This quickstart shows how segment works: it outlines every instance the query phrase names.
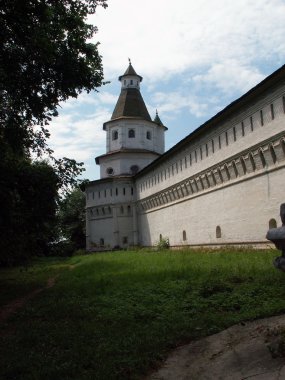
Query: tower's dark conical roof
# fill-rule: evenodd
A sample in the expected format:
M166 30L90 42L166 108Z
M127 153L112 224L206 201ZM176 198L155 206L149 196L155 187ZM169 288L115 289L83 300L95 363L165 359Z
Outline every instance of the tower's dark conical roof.
M111 120L123 117L133 117L149 121L152 121L140 92L139 87L123 87L112 115ZM119 80L122 81L122 78L129 76L137 76L141 82L143 78L137 74L132 66L129 60L129 65L127 69L123 75L119 77Z
M141 82L143 78L139 75L137 74L132 65L131 62L130 62L128 67L124 74L118 77L119 81L121 81L122 78L126 76L136 76L140 78L140 80Z
M143 99L139 90L135 88L125 88L122 89L116 105L112 115L111 120L122 117L134 117L149 121L151 121L151 118L149 114Z

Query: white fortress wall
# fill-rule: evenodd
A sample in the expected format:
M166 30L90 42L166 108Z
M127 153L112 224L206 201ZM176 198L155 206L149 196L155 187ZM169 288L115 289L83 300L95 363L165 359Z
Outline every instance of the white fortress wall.
M169 156L157 166L153 165L152 169L144 174L143 172L137 179L137 191L138 199L142 199L173 184L202 171L229 157L278 133L285 130L285 86L281 85L276 91L269 94L260 99L257 103L239 113L230 119L225 121L220 124L212 126L205 131L202 136L194 139L178 151Z
M278 212L280 203L284 202L285 124L285 111L284 84L269 93L259 97L256 102L247 104L241 112L234 114L231 118L216 126L206 129L201 137L188 142L181 150L168 155L158 166L154 165L137 176L136 184L139 214L138 219L140 234L140 243L144 245L152 245L158 240L160 235L169 237L171 245L190 244L248 242L265 241L264 237L268 227L269 220L273 218L278 221ZM221 237L216 238L216 229L219 225L221 229Z
M266 241L265 235L269 227L269 221L274 218L280 227L279 207L281 202L284 202L284 186L285 170L284 165L280 172L276 170L247 180L199 195L194 198L182 200L168 206L154 209L139 215L139 227L140 233L139 242L143 245L153 245L159 241L160 236L168 237L171 245L190 245L244 243L251 244ZM221 236L217 235L217 227L220 227Z

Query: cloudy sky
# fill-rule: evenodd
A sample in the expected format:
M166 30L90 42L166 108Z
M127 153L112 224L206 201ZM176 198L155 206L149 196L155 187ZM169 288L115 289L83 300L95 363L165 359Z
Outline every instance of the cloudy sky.
M103 123L109 120L120 92L120 84L118 76L123 74L128 66L128 56L136 72L143 77L141 91L151 116L154 117L157 108L161 119L169 129L166 133L166 148L168 149L234 100L239 97L285 63L285 0L240 0L235 2L231 0L108 0L108 9L98 8L97 13L90 18L90 22L97 26L99 30L95 36L94 42L100 41L99 51L103 58L105 80L112 82L99 89L99 93L82 94L76 99L72 99L61 105L58 117L54 119L50 126L51 135L50 144L58 158L64 156L85 162L86 171L83 177L92 180L99 178L99 167L95 164L94 157L105 153L105 133L102 129Z

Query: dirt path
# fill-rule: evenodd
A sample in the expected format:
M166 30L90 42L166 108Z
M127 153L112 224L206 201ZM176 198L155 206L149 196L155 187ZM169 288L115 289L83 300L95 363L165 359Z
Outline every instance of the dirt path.
M219 333L178 348L172 352L162 367L157 371L148 376L145 380L250 380L285 380L285 345L281 338L281 333L285 331L285 315L278 316L237 325L231 327Z
M2 310L0 310L0 324L5 322L10 316L10 315L15 313L26 304L29 300L34 298L37 294L41 293L43 290L51 288L54 286L59 274L48 279L47 282L46 286L42 288L36 289L28 294L11 302L8 304L3 306ZM73 270L76 266L76 264L72 264L68 265L65 265L69 270Z
M56 280L58 277L58 275L48 279L47 283L45 287L36 289L28 294L11 302L3 307L0 311L0 323L4 323L10 316L10 315L15 313L26 304L29 300L34 298L37 294L41 293L43 290L51 288L55 285Z

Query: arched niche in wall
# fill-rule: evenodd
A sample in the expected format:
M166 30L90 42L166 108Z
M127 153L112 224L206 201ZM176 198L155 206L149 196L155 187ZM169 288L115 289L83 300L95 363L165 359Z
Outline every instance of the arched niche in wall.
M273 218L269 220L269 229L276 228L277 228L277 223L275 219Z
M218 226L216 228L216 238L221 238L221 228L222 227Z

